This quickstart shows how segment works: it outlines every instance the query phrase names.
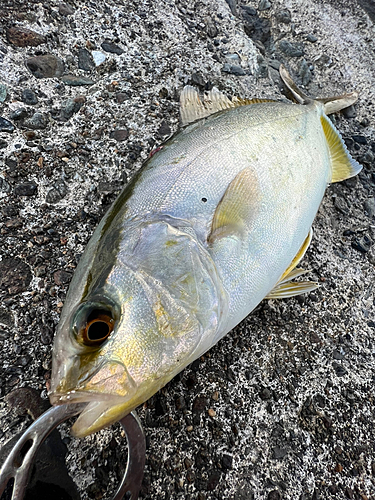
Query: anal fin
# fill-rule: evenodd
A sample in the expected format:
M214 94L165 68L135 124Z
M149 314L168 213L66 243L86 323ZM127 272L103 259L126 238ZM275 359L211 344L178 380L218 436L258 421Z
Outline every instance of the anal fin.
M319 283L310 281L294 282L292 280L308 272L301 268L296 267L305 254L312 238L312 228L310 230L300 249L292 261L275 286L265 298L269 299L286 298L309 292L319 287Z

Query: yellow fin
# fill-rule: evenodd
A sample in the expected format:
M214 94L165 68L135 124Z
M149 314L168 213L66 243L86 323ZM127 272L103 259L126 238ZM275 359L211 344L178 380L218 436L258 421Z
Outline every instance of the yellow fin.
M294 282L288 281L279 284L275 286L271 292L264 298L269 299L273 299L286 298L295 296L312 291L319 287L319 283L315 282L306 281L302 282Z
M332 177L331 182L337 182L355 176L361 171L362 167L360 164L351 157L344 143L340 134L334 126L326 116L322 115L321 120L322 125L329 149L331 161Z
M244 99L234 98L231 100L217 89L215 87L211 90L203 95L203 98L200 97L196 89L191 86L185 86L180 96L180 115L181 125L184 126L197 120L204 118L220 111L246 105L264 102L270 102L270 100L262 99Z
M294 278L297 276L290 277L293 270L294 270L305 254L311 242L313 233L312 228L310 228L308 235L304 241L300 249L290 264L281 277L277 284L279 284ZM302 274L301 272L299 275Z
M219 203L214 214L212 223L211 232L208 238L208 242L211 243L220 238L237 234L241 235L244 231L249 229L258 211L260 197L257 178L251 169L247 168L239 172L229 185L223 197Z

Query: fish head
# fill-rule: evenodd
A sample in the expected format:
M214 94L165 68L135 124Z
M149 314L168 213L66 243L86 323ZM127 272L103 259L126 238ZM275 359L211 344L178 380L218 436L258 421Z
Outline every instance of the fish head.
M119 250L115 261L108 266L96 266L96 276L88 279L80 263L71 285L54 342L50 399L53 404L88 403L72 428L72 433L79 437L90 434L119 420L154 394L187 365L207 349L201 342L204 331L215 331L217 326L217 302L214 286L200 260L193 260L187 257L193 255L196 247L189 236L184 236L164 224L158 228L146 229L138 235L135 253L130 252L128 243L125 251ZM186 253L183 258L171 260L170 252L179 251ZM101 263L111 259L101 258ZM152 238L153 245L146 244ZM143 246L142 237L147 240ZM153 253L149 256L150 247Z

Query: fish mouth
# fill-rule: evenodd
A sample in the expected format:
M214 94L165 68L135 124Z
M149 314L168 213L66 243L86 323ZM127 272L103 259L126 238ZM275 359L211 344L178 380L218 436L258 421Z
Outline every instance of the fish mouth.
M122 418L134 408L130 403L134 398L137 388L134 381L124 366L117 362L105 362L94 371L78 379L74 376L75 370L66 371L65 376L60 379L57 385L53 385L49 396L52 405L87 403L76 422L72 428L72 434L78 437L83 437L111 424Z

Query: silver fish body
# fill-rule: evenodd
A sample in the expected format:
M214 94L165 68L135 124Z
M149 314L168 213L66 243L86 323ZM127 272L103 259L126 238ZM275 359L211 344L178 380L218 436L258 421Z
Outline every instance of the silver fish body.
M327 139L327 124L322 103L312 102L306 106L277 102L262 102L236 107L216 113L188 126L168 141L161 150L151 157L120 195L96 230L76 270L63 311L54 346L54 352L51 399L53 403L87 401L89 405L72 428L76 435L83 436L119 419L151 396L186 366L205 352L253 310L278 284L307 237L327 186L333 176L332 140ZM359 167L350 159L354 176Z

